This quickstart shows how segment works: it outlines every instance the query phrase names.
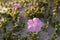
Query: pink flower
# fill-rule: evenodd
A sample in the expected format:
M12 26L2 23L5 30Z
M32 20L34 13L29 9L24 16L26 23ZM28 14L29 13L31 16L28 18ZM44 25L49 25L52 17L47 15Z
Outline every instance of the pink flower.
M42 26L43 26L43 22L38 18L35 18L28 20L27 25L28 23L28 30L30 31L39 32L40 31Z
M14 3L12 7L15 8L21 8L21 5L16 3L15 4Z

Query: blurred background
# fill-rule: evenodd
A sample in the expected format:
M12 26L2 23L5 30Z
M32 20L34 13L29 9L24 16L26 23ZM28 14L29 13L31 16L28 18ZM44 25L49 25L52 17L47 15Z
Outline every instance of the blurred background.
M60 40L60 0L0 0L0 40ZM36 17L39 18L44 24L44 25L41 29L41 31L36 34L37 33L33 33L31 32L26 28L28 27L27 22L29 19L32 19Z

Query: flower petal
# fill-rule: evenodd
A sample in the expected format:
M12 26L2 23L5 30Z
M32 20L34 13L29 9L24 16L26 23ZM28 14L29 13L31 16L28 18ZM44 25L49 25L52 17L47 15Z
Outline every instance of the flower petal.
M28 20L27 24L31 26L33 26L33 20L29 19L31 20Z
M21 6L20 5L15 3L14 5L13 3L13 7L16 8L21 8Z
M41 28L37 27L36 26L35 32L39 32Z
M40 27L36 27L35 30L35 32L38 32L42 29Z
M33 22L36 24L38 24L40 22L39 18L33 18Z
M32 26L28 26L28 30L30 31L34 31L34 27Z
M37 25L37 27L35 29L36 32L39 32L40 31L42 26L43 26L43 22L39 22Z
M40 27L42 27L44 25L43 22L39 22L37 25Z

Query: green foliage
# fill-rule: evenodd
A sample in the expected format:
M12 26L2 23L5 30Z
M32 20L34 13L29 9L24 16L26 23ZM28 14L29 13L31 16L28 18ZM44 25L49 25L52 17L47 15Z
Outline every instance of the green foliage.
M56 18L59 10L59 6L60 6L59 2L60 3L60 1L59 0L44 0L42 1L42 0L20 0L20 1L17 1L17 0L16 1L15 0L14 1L13 0L12 1L8 3L5 1L0 0L0 5L2 8L0 8L0 28L3 29L3 40L39 40L38 33L37 34L35 32L32 32L31 33L30 32L27 34L27 36L23 37L21 35L18 35L16 36L16 35L13 35L13 33L21 31L25 28L25 26L27 26L27 24L26 24L26 20L28 20L28 19L33 19L34 17L40 18L40 19L44 19L42 20L44 22L44 26L41 28L42 29L42 31L45 31L46 32L48 27L49 27L50 24L55 29L55 33L54 36L51 38L51 40L56 40L57 36L56 35L60 35L60 22ZM22 8L21 9L18 9L18 8L12 8L12 6L14 3L19 3L21 5ZM7 30L7 28L6 28L8 26L8 24L10 24L11 23L14 26L10 30ZM52 7L50 3L52 3L53 6ZM5 9L3 9L4 6L6 8L6 10ZM47 21L49 22L49 24L47 24ZM21 10L23 10L21 11ZM53 3L52 2L53 2ZM2 9L3 9L3 10ZM3 11L3 12L2 12ZM29 34L29 35L28 35Z

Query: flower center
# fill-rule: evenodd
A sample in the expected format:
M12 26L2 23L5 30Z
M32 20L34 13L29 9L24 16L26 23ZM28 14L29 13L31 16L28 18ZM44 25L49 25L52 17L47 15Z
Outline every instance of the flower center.
M33 25L34 29L33 32L35 32L36 26L37 26L34 22Z
M36 27L37 26L34 22L33 26Z

